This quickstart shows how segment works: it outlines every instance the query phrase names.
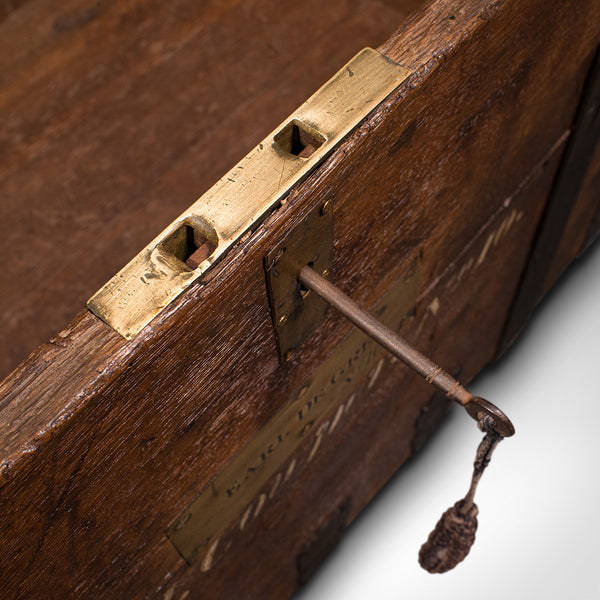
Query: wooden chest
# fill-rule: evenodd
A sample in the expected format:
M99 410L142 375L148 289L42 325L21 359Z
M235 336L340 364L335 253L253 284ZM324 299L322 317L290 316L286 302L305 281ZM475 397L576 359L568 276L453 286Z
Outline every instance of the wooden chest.
M569 3L544 0L393 0L277 2L269 0L152 3L28 0L0 8L0 142L1 238L8 261L1 273L0 430L0 598L286 598L309 577L349 523L434 430L450 406L426 382L378 348L338 314L317 305L314 321L282 312L268 271L292 241L338 286L465 383L508 347L538 301L597 232L600 199L599 84L600 5L594 0ZM301 103L333 76L307 104Z

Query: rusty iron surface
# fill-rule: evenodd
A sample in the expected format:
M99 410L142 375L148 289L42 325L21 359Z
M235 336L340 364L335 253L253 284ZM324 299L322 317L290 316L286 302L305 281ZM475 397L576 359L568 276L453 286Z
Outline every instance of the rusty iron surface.
M478 421L484 416L490 416L494 422L494 430L505 438L514 434L514 427L508 417L498 408L486 400L472 395L460 382L422 353L359 306L334 285L316 272L316 271L307 265L300 270L298 278L301 283L332 306L359 328L405 364L422 376L426 381L444 393L449 398L462 405L470 416Z

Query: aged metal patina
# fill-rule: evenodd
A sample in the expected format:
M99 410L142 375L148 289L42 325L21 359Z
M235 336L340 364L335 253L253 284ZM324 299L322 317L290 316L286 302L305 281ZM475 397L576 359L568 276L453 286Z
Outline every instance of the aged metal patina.
M131 339L190 285L210 269L241 236L261 223L293 186L315 169L353 129L409 75L409 71L374 50L367 48L359 53L303 104L279 127L259 144L195 203L147 246L88 301L88 308L125 338Z
M384 348L419 374L428 382L444 393L447 397L463 406L471 417L479 422L484 416L490 419L492 429L503 437L513 436L514 427L508 417L496 406L485 399L473 396L465 387L450 374L412 346L403 338L359 306L334 285L306 264L299 272L298 278L301 283L332 306Z
M217 547L226 547L228 541L222 538L241 534L245 522L244 515L266 485L280 473L285 473L287 460L306 441L315 438L309 434L319 431L324 424L329 428L345 402L358 384L377 363L383 351L379 345L354 327L343 340L313 372L297 392L246 445L196 498L167 530L168 537L189 564L200 558L203 569L208 569L213 562ZM420 262L413 263L381 298L373 308L374 313L393 330L399 330L415 305L420 271Z
M265 258L265 269L272 317L281 359L286 362L293 352L323 321L328 306L320 297L302 286L298 280L298 272L302 266L309 264L325 277L331 277L333 268L333 190L308 214L306 218L285 237Z

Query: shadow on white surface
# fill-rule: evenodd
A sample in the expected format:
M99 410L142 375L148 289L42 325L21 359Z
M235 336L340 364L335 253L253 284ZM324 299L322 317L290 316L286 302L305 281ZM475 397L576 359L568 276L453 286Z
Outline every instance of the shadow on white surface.
M600 243L596 243L569 271L539 307L522 335L501 360L484 371L469 387L473 393L489 399L506 411L516 426L516 435L500 444L475 496L480 511L477 538L468 558L453 571L442 575L429 575L417 563L418 550L444 510L462 497L468 488L475 451L482 436L473 422L458 406L423 450L403 467L348 530L341 543L308 584L294 595L294 600L411 599L503 600L507 598L600 600L600 578L596 572L600 551L600 490L598 461L600 457L600 392L594 380L600 373Z

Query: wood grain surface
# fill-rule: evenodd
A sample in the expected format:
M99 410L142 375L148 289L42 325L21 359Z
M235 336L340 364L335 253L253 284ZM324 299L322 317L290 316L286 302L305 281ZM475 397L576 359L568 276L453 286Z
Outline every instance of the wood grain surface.
M294 452L298 467L265 507L258 508L234 546L222 548L205 571L185 565L163 531L264 424L346 334L350 326L333 312L288 364L280 365L270 319L262 259L318 202L325 192L334 192L334 273L340 288L369 308L418 255L423 261L417 308L402 333L446 368L468 381L493 357L572 124L587 65L598 44L600 9L594 0L569 4L539 0L461 1L440 0L407 22L381 49L414 72L315 173L291 192L284 204L204 279L189 289L135 339L128 343L89 313L82 313L50 343L43 345L0 385L2 438L0 465L0 570L5 598L91 597L98 598L285 598L298 586L298 556L319 545L319 537L343 506L352 520L424 438L437 421L424 416L431 408L432 389L397 363L385 358L355 388L356 398L336 427L318 442L312 435ZM99 198L112 197L97 236L114 238L120 204L131 201L140 208L126 215L119 236L147 238L144 198L185 189L194 174L192 155L171 172L164 166L136 165L121 138L120 151L132 184L144 187L137 199L111 194L110 177L100 164L93 165ZM221 123L197 148L209 145L216 137L235 138L246 119L244 106L235 122ZM41 163L20 180L44 181ZM146 122L138 117L135 132L149 145ZM166 93L164 101L180 114L185 108ZM37 4L31 0L9 18Z
M0 275L0 379L39 345L60 330L81 310L88 298L173 219L183 211L360 49L381 44L407 15L426 0L381 2L377 0L308 0L301 2L214 0L205 3L182 0L167 2L52 0L30 0L19 7L16 2L2 4L5 13L12 10L0 24L0 248L10 257Z
M569 139L532 245L530 256L509 315L501 344L502 349L507 348L525 325L535 307L571 262L582 250L594 233L593 217L600 211L600 187L598 179L598 171L600 156L600 47L590 61Z

